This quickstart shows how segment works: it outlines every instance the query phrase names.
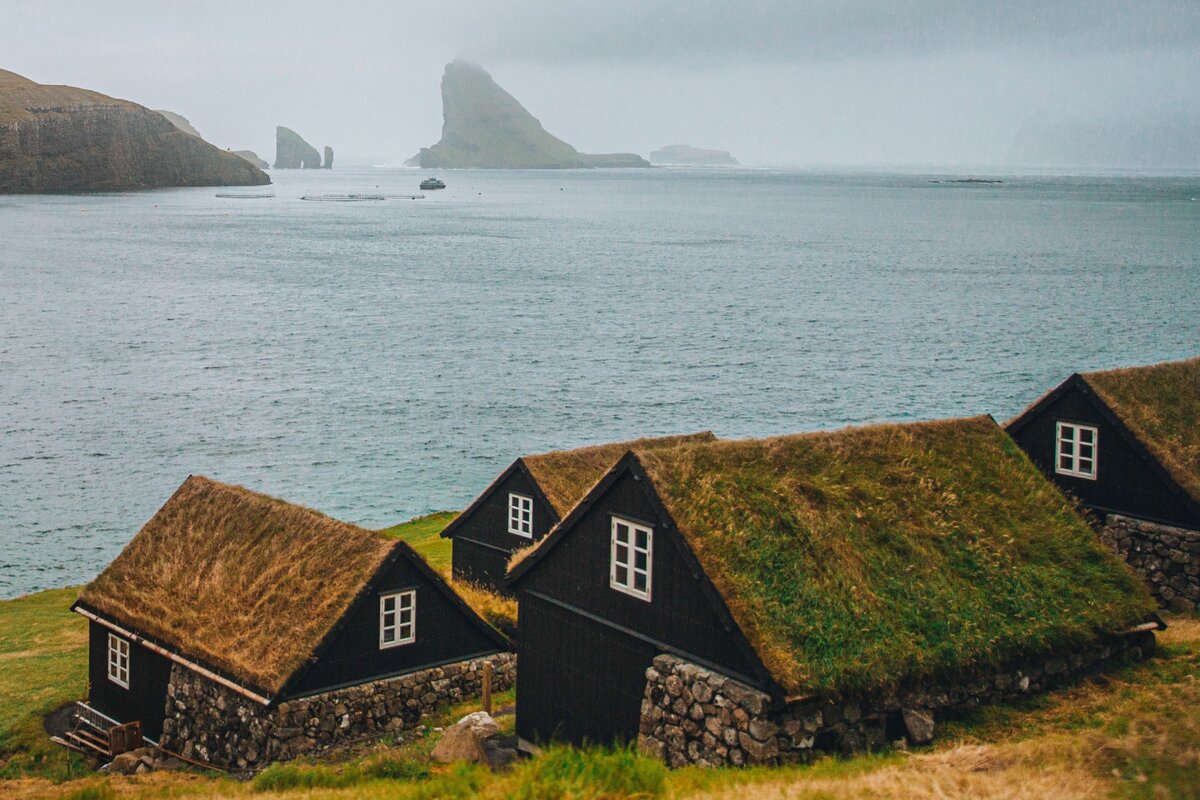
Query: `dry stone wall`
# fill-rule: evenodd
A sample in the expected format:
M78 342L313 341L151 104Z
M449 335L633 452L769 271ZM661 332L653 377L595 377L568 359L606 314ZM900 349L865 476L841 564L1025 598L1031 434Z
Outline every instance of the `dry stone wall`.
M515 683L516 656L504 652L490 657L460 662L297 699L265 707L179 665L173 665L168 687L166 712L161 743L165 749L198 760L228 768L251 769L275 761L283 761L350 742L412 728L425 715L446 704L456 703L481 694L484 664L491 661L494 669L493 690L503 691Z
M657 656L649 670L641 712L639 750L663 760L671 767L776 764L805 760L815 751L848 753L932 741L936 721L981 704L1008 701L1039 692L1125 659L1141 660L1154 652L1155 636L1149 631L1120 638L1066 655L1021 663L975 679L943 684L932 683L874 697L847 700L813 699L773 708L770 696L738 681L670 655Z
M1121 556L1146 582L1152 594L1165 606L1177 611L1194 611L1200 604L1200 531L1191 530L1158 524L1118 515L1108 515L1101 533L1102 541Z

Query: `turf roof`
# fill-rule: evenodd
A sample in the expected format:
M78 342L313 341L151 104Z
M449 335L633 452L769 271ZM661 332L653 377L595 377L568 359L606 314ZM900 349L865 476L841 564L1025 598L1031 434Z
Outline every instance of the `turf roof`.
M1192 359L1155 365L1088 373L1081 376L1121 420L1154 455L1175 480L1196 502L1200 502L1200 357Z
M1106 549L1065 500L990 417L927 423L879 426L748 441L728 441L638 452L637 458L664 504L772 676L788 694L851 693L887 687L905 680L987 666L1120 631L1144 619L1156 607L1140 581Z
M560 518L564 516L611 467L628 451L654 448L673 447L682 444L714 441L716 437L711 431L690 434L639 439L625 442L604 444L523 457L522 460Z
M190 476L108 567L79 595L81 604L208 666L219 668L247 685L275 694L305 661L392 552L405 544L325 516L313 510L199 476Z

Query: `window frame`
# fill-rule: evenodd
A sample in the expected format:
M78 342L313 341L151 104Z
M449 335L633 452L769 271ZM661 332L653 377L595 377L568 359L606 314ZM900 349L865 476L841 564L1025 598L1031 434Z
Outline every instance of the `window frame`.
M508 533L529 539L533 539L533 497L510 491L508 498Z
M384 650L415 643L416 639L417 588L391 591L379 595L379 622L378 629L379 649ZM385 640L385 635L390 629L394 634L394 638L390 641ZM407 623L402 621L402 615L407 610L409 618ZM390 600L394 601L393 608L389 611L386 604ZM390 626L387 621L388 614L394 615ZM408 636L401 636L402 631L408 627ZM407 606L403 604L404 598L408 600Z
M110 632L107 636L107 676L109 681L125 689L130 689L130 668L131 664L130 641Z
M1054 465L1056 474L1087 480L1098 480L1098 450L1099 430L1097 426L1063 420L1056 420L1054 447ZM1090 432L1091 439L1090 443L1082 443L1079 436L1082 431ZM1090 471L1080 470L1080 463L1085 460L1090 462ZM1091 456L1081 456L1081 447L1091 447ZM1070 442L1070 453L1063 452L1063 444ZM1070 459L1070 466L1064 468L1063 463L1064 455ZM1064 438L1064 431L1070 431L1070 438Z
M652 602L653 578L653 556L654 530L653 526L637 522L614 514L611 518L610 533L610 588L614 590L647 602ZM636 568L635 557L638 552L644 552L646 557L646 567L644 571ZM622 565L618 559L618 546L626 546L628 560ZM618 538L618 529L623 525L629 532L629 539L622 544ZM640 572L645 574L645 591L636 589L636 577ZM638 532L646 532L646 548L637 547L636 541ZM619 579L619 572L623 572L624 582Z

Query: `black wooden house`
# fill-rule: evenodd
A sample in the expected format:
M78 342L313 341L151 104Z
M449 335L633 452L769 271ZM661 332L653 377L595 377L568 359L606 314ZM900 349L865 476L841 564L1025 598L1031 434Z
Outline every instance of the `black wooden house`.
M502 593L508 563L513 553L540 541L595 482L629 449L672 446L687 442L710 441L716 438L710 431L688 435L651 438L524 456L515 460L462 512L440 534L452 540L452 567L454 576Z
M249 709L240 716L257 715L259 740L229 753L224 763L243 763L283 752L266 744L282 703L510 650L507 640L485 623L408 544L245 489L196 476L189 477L108 567L84 589L71 609L90 619L88 705L114 723L140 722L145 736L156 741L164 731L164 719L183 707L184 683L200 681ZM226 727L235 732L239 721L217 719L209 733L218 740ZM189 719L174 739L198 734L198 724ZM330 723L328 731L346 731L350 718L338 727ZM215 748L205 748L203 758L217 760Z
M1099 630L1120 630L1147 615L1150 601L1136 579L1098 542L1068 503L989 417L933 423L890 425L749 441L718 441L626 453L538 545L515 558L507 581L519 602L517 733L525 746L553 739L604 744L634 739L654 725L642 717L650 664L665 653L766 694L775 709L821 694L848 694L981 667L1062 643L1090 641ZM697 704L683 714L682 731L710 738L707 716L723 711ZM746 737L744 723L727 749L718 734L713 749L728 754Z
M1099 518L1116 514L1200 531L1200 358L1151 366L1072 375L1007 424L1008 432L1042 470L1066 492Z

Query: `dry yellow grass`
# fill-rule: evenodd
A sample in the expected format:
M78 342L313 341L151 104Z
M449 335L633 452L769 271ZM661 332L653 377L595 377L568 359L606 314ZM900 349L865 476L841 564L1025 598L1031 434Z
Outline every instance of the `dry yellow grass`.
M112 563L80 594L80 602L102 615L159 640L204 663L218 667L254 687L274 693L311 654L323 636L347 610L355 596L396 547L405 546L386 537L328 517L310 509L194 475L185 482Z
M713 433L707 431L692 434L632 440L522 457L523 461L561 519L626 452L633 450L668 448L684 444L713 441L717 438Z

